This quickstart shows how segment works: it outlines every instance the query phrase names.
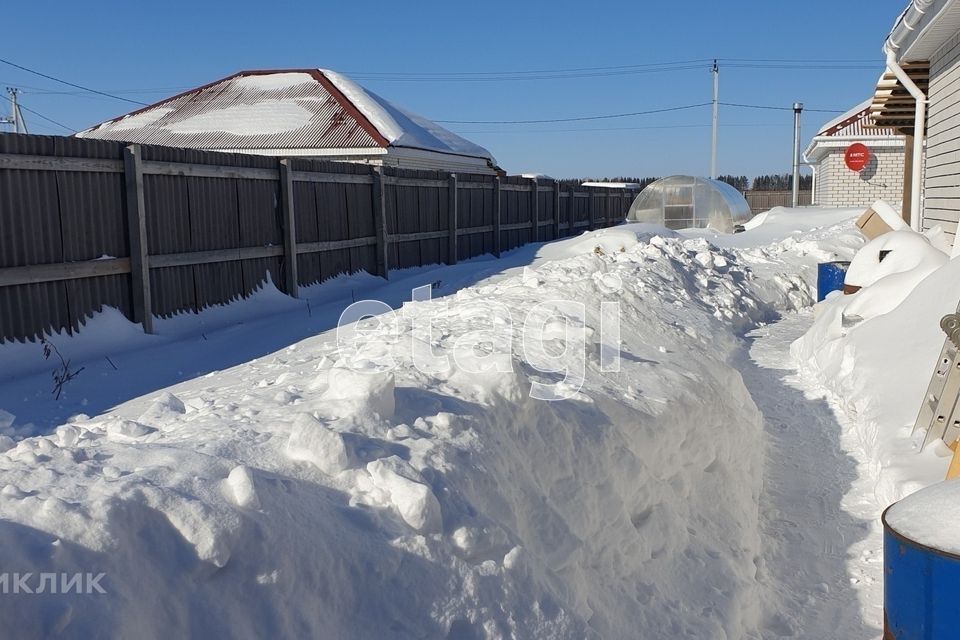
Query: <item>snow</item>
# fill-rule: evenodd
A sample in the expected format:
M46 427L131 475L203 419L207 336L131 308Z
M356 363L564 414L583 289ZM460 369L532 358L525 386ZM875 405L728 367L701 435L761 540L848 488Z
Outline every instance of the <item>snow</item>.
M234 78L232 82L242 89L257 89L266 91L286 89L303 84L314 82L314 78L309 73L299 72L285 72L281 73L270 73L251 75L245 75Z
M326 69L319 70L354 105L393 146L418 148L447 153L452 153L485 158L496 164L495 160L489 151L455 134L427 119L397 106L354 82L345 75Z
M265 100L251 104L237 104L222 108L209 110L179 121L165 124L164 128L175 133L192 134L224 131L236 135L267 135L291 131L307 126L314 114L293 100Z
M745 233L728 236L631 224L455 265L393 272L389 283L364 275L339 278L287 299L268 283L248 301L157 321L159 336L144 336L112 310L93 317L77 335L50 337L82 372L55 402L48 394L48 369L35 344L0 344L0 435L10 446L0 457L0 560L7 572L104 572L108 595L56 594L0 597L0 616L25 636L84 636L593 638L648 637L866 637L878 624L875 549L859 514L871 512L876 484L861 420L816 396L809 360L795 374L787 345L811 323L810 308L817 261L850 258L862 244L850 210L773 210ZM386 300L378 316L333 330L350 299ZM865 322L850 333L862 333L897 315L899 309ZM911 347L895 341L885 334L884 343L899 354ZM605 310L619 303L617 332ZM887 389L872 377L842 377ZM916 295L946 267L918 285ZM534 397L549 390L554 402Z
M952 452L939 441L918 452L924 434L910 434L945 336L939 327L940 317L956 310L960 294L956 284L960 275L960 262L944 260L940 267L918 282L907 281L905 289L888 292L900 301L899 305L885 312L859 320L854 316L844 324L843 316L858 297L899 274L889 275L854 295L834 297L822 304L824 308L807 333L791 348L807 376L819 381L837 400L856 423L864 460L879 466L870 475L875 485L868 493L873 509L877 512L911 492L942 479L945 475ZM893 283L903 285L902 279Z
M943 552L960 555L960 529L955 525L960 519L960 480L950 480L923 489L907 497L890 507L885 516L886 523L895 531L905 537L918 543Z
M871 205L871 209L884 221L891 230L896 231L910 229L910 227L897 211L888 203L882 200L877 200Z
M169 113L174 109L167 107L156 107L158 108L149 109L139 113L125 116L111 125L114 130L121 131L126 131L148 126L156 123ZM104 259L110 256L104 256L99 259Z

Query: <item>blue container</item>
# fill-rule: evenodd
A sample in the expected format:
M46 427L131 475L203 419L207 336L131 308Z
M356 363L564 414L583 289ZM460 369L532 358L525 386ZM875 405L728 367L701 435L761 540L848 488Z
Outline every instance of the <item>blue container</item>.
M898 640L960 640L960 557L913 541L893 530L887 523L885 510L882 518L884 530L884 637ZM944 526L957 526L951 522Z
M843 290L845 275L850 263L849 261L833 261L831 262L819 263L818 267L817 290L817 301L823 301L829 293L834 291Z

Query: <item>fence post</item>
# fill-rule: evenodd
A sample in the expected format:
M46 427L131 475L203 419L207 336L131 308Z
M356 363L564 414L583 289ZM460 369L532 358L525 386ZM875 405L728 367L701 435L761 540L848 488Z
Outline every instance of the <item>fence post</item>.
M494 178L493 187L493 253L498 259L501 255L501 179L499 175Z
M132 293L133 320L142 324L144 332L150 334L154 333L149 268L148 244L145 215L144 183L143 178L141 150L140 145L129 145L124 148L124 164L125 192L127 211Z
M573 236L576 230L575 224L576 218L576 185L571 183L568 188L568 227L567 231L569 236Z
M285 287L287 294L294 298L298 298L298 274L293 181L289 159L280 159L279 169L283 230L284 256L286 265L285 274Z
M532 197L531 202L531 242L538 242L539 216L538 179L535 177L531 179L531 193Z
M554 214L553 218L554 228L554 239L559 239L560 235L560 182L557 180L554 181L553 198L553 206Z
M452 265L458 262L457 249L457 178L456 174L451 173L448 178L448 204L449 226L449 240L448 259L447 264Z
M589 189L589 198L588 202L589 212L589 230L595 230L597 222L595 207L596 202L595 197L595 189L591 187Z
M373 170L372 198L376 240L376 267L378 276L388 279L389 266L388 249L388 241L386 214L386 202L384 190L383 168L377 165Z

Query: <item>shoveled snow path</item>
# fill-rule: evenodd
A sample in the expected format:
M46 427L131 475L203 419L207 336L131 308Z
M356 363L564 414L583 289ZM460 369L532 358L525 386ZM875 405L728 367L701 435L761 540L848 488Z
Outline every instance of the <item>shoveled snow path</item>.
M790 344L809 327L813 316L808 312L786 316L781 322L753 331L749 357L739 364L745 382L764 417L765 443L765 474L760 506L765 565L758 574L767 587L766 611L776 612L765 623L766 631L779 637L860 639L879 637L882 620L882 539L874 519L863 519L855 506L861 502L850 490L860 484L855 447L848 435L852 429L844 415L833 406L823 390L797 374L789 352Z

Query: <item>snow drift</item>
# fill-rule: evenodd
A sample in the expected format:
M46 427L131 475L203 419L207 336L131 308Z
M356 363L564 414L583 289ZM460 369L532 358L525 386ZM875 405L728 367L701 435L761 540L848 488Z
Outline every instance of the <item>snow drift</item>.
M762 637L765 623L759 590L763 564L757 510L762 474L761 417L731 360L741 347L738 333L812 301L810 287L799 275L782 273L785 254L809 268L823 249L782 235L764 249L735 250L649 228L605 230L549 246L551 259L442 298L418 302L303 341L265 357L125 403L100 416L77 415L48 434L6 441L0 462L0 562L7 573L103 573L105 594L5 594L0 600L4 624L29 636L415 638ZM619 331L611 321L610 305L619 305ZM551 391L554 402L534 398Z
M822 303L817 319L805 335L791 349L803 373L821 383L857 426L851 437L863 469L862 482L869 484L861 511L873 520L885 507L917 489L943 479L952 453L938 440L919 453L923 435L911 436L911 431L945 336L939 327L940 317L955 310L960 299L960 262L949 259L928 237L906 229L883 234L864 246L851 263L847 282L865 287L851 296L835 294Z

